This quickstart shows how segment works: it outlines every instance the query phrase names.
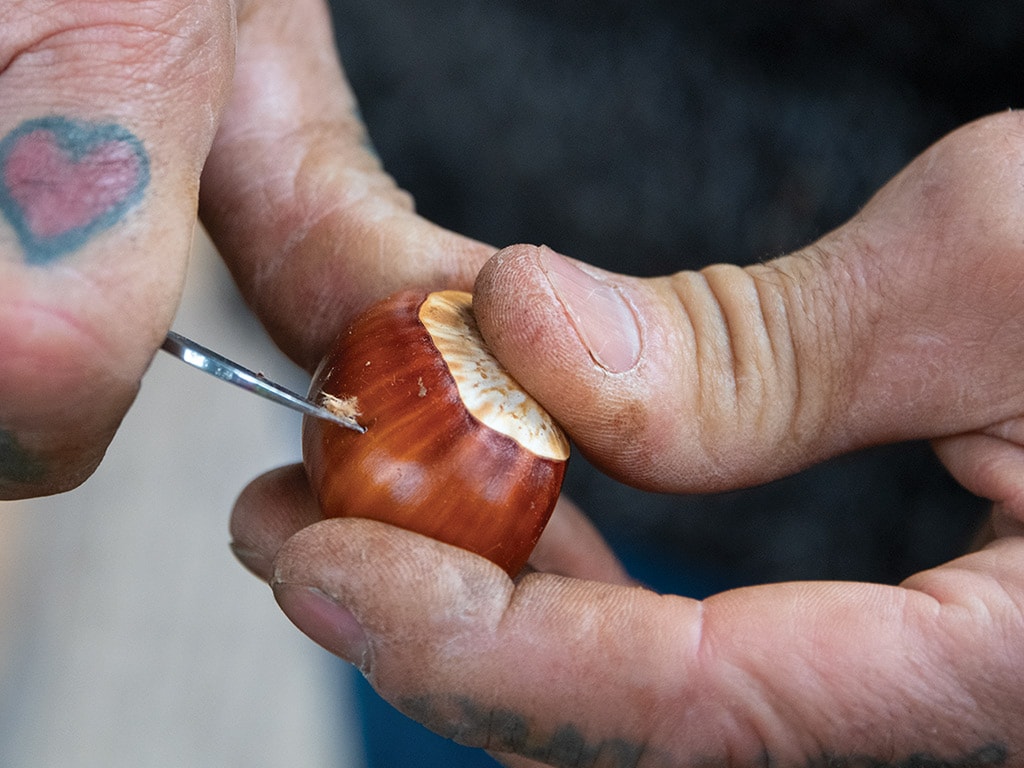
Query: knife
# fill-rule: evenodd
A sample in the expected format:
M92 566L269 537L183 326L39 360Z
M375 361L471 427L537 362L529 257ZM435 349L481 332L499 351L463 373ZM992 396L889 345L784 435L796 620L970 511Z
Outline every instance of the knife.
M190 365L255 394L309 416L329 421L363 434L366 430L352 417L337 414L319 404L288 389L246 368L174 331L170 331L160 348Z

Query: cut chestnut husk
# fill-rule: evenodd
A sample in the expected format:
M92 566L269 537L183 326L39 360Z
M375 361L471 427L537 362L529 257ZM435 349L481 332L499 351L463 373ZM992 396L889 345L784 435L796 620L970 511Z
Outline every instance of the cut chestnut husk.
M514 575L522 569L547 522L558 497L570 451L566 435L541 406L513 380L487 348L473 318L471 294L457 291L403 291L371 307L354 321L317 368L309 397L353 416L367 429L363 435L310 416L303 421L303 456L306 470L325 517L363 517L390 523L475 552Z

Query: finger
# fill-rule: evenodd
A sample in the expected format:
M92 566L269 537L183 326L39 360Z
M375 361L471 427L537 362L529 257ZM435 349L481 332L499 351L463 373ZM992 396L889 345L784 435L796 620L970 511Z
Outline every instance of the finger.
M442 230L415 216L410 198L385 174L372 151L336 57L328 14L321 0L252 0L240 23L237 75L230 107L203 178L202 216L246 297L281 347L307 368L313 367L340 329L356 311L402 286L470 288L476 271L493 249Z
M934 441L934 447L939 458L961 484L974 494L994 501L993 511L985 529L979 532L979 541L986 542L992 536L1024 535L1024 419L1018 418L979 430Z
M236 501L230 520L231 548L236 556L248 570L263 580L270 580L273 559L285 541L298 531L322 519L322 514L310 488L302 465L291 465L267 472L250 483Z
M861 584L789 584L732 591L701 602L636 589L532 573L513 584L497 567L467 553L385 525L361 520L330 520L302 530L278 554L272 586L283 609L298 627L327 649L355 663L384 698L435 731L465 744L519 755L551 765L681 765L700 760L724 764L804 764L825 759L902 762L925 754L937 762L1003 756L1020 747L1011 740L1021 713L1014 692L1022 682L1019 645L1021 586L1014 563L1024 552L1016 540L915 578L911 589Z
M528 561L528 566L535 571L616 584L633 584L620 561L592 523L572 501L562 495L558 501L550 519Z
M194 224L199 173L227 90L233 46L231 7L171 0L160 3L44 3L16 0L0 7L0 103L4 104L0 124L0 497L16 497L59 491L80 483L98 463L170 321L180 293Z
M600 271L542 248L509 248L487 263L476 284L475 309L485 338L513 374L563 423L584 452L605 470L631 483L662 490L712 490L765 481L837 453L880 442L957 434L1021 414L1024 407L1024 370L1016 363L1024 349L1024 314L1020 289L1024 275L1024 117L1012 112L970 124L935 145L888 184L852 221L801 252L744 269L723 265L648 281Z

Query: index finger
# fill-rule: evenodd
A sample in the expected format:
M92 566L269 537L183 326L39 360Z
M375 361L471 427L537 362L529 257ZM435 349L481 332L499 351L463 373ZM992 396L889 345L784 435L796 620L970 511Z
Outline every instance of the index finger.
M250 0L239 26L237 74L229 108L203 175L202 217L243 294L280 347L307 370L315 366L346 322L376 300L404 287L469 289L478 269L494 249L444 230L415 214L411 198L386 174L370 145L337 56L329 15L323 0Z

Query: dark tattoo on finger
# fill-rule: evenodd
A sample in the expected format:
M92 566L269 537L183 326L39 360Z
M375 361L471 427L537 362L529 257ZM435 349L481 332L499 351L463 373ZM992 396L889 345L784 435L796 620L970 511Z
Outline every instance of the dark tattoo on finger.
M1007 764L1010 752L1006 746L994 741L961 755L942 756L926 751L914 752L901 758L884 758L863 754L825 754L802 762L780 759L768 752L745 763L713 755L678 756L643 741L620 737L588 738L581 726L568 722L553 728L542 728L523 715L510 710L487 708L464 696L427 695L406 698L397 703L401 710L438 734L464 745L523 756L557 768L665 768L682 766L754 768L768 766L772 768L950 768L996 768Z
M464 745L478 747L495 752L513 753L553 766L566 767L637 768L642 765L652 768L667 768L675 764L665 754L659 754L627 739L612 737L593 742L588 740L578 727L570 723L563 724L550 732L538 732L524 716L509 710L480 707L468 698L455 696L440 697L426 696L404 699L399 706L407 714L441 735Z
M46 264L82 246L98 233L110 228L141 200L150 180L149 158L140 140L124 128L115 124L90 123L56 116L25 121L0 141L0 210L13 228L29 264Z
M941 757L928 752L915 752L904 758L893 760L884 760L864 755L845 756L835 755L827 755L807 762L807 768L995 768L1006 764L1010 753L1004 745L993 742L966 754L952 757Z
M43 464L21 445L13 433L7 430L0 429L0 484L13 484L24 485L36 483L42 480L46 473Z

